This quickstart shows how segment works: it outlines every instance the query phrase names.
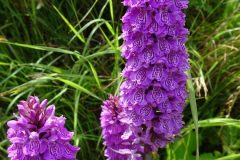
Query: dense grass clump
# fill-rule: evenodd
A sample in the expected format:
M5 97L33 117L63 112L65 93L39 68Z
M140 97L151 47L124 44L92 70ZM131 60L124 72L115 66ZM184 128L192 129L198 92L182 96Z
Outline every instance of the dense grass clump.
M67 119L66 127L75 132L73 144L82 148L77 156L79 160L99 160L104 159L101 132L99 119L102 101L107 99L109 93L118 94L119 89L122 79L120 74L125 62L120 55L120 47L122 43L121 34L121 18L125 10L120 0L95 0L61 0L57 1L37 0L24 0L20 1L0 0L0 137L0 160L7 160L7 149L9 145L6 136L7 127L6 122L13 118L13 113L17 111L16 105L19 100L25 99L30 95L36 95L42 99L48 98L50 104L56 104L56 115L65 115ZM187 23L190 33L187 46L190 57L191 70L189 72L192 78L188 83L190 98L184 113L186 126L182 131L182 136L173 144L168 145L166 149L153 154L154 159L179 160L189 160L194 159L199 147L200 160L207 160L215 159L222 160L230 160L239 159L240 141L239 142L240 113L239 109L240 103L239 97L240 92L240 3L236 0L191 0L189 7L186 11ZM197 114L198 120L199 133L195 134L197 130ZM199 138L199 143L195 140Z

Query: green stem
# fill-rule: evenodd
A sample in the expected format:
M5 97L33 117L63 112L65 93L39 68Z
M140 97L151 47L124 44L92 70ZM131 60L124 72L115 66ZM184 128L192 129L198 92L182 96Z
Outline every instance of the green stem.
M144 160L152 160L152 154L150 152L148 155L147 153L144 157Z

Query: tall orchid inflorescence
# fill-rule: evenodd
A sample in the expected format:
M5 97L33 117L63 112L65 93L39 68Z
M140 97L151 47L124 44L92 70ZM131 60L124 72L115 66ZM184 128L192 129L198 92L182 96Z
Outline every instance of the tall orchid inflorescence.
M141 155L143 151L143 147L142 147L138 145L134 144L133 140L135 139L133 135L129 129L129 125L123 122L126 118L124 112L123 113L123 108L119 103L119 97L110 95L108 100L104 101L102 107L102 111L100 119L101 121L102 133L104 141L104 145L106 146L105 152L105 156L106 156L108 160L142 160Z
M165 147L167 143L173 141L175 137L179 134L183 125L182 116L182 112L185 105L185 99L187 98L186 87L186 83L187 77L185 73L189 67L188 60L188 55L184 44L187 39L188 30L184 28L185 24L185 14L181 11L186 8L189 0L123 0L124 5L128 7L126 14L122 18L123 25L122 30L124 43L122 47L122 55L127 61L124 69L122 75L126 78L125 82L121 85L120 102L129 118L130 118L129 124L139 145L143 145L146 153Z
M71 145L69 142L72 138L74 133L69 131L64 127L65 123L65 119L63 116L59 117L55 116L55 106L51 105L47 107L47 100L41 101L35 96L30 96L27 101L21 101L18 105L19 116L16 116L18 120L12 120L7 123L9 128L7 132L7 136L11 143L12 143L8 149L8 157L12 160L75 160L75 154L78 152L79 148Z

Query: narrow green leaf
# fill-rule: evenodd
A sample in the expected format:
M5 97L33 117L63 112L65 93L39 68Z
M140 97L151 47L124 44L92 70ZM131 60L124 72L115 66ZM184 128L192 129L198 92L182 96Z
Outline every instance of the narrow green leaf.
M88 90L80 85L77 84L71 81L61 78L57 77L58 78L54 78L52 79L58 80L76 89L78 89L83 92L97 99L102 101L102 99L101 98L97 96L93 93Z
M113 22L114 20L114 15L113 8L113 4L112 0L109 0L110 10L111 18Z
M96 82L99 88L101 88L101 86L99 78L97 73L94 67L89 60L88 63L94 76Z
M108 29L114 37L115 34L114 29L113 28L110 24L109 22L105 21L105 23Z
M56 7L56 6L53 5L53 7L61 17L68 26L79 39L81 41L84 43L85 43L85 41L84 37L77 32L77 31L65 17Z
M202 128L209 127L218 127L227 126L231 126L235 127L240 128L240 120L227 118L212 118L210 119L202 120L198 121L198 127ZM194 125L190 124L192 125L190 125L185 129L183 129L183 133L184 132L188 131L187 132L191 131L194 127Z
M1 43L3 44L7 44L16 46L21 47L32 49L45 51L54 52L62 53L76 56L78 59L80 56L80 55L73 51L71 51L59 48L49 47L36 45L26 44L12 42L6 41L0 41L0 45Z
M196 136L196 160L199 160L199 140L198 125L198 116L197 107L195 95L195 91L193 85L191 77L191 73L190 71L188 72L189 80L187 81L187 85L189 92L189 97L191 110L194 123Z
M233 154L228 156L227 156L216 159L217 160L238 160L240 158L240 154Z

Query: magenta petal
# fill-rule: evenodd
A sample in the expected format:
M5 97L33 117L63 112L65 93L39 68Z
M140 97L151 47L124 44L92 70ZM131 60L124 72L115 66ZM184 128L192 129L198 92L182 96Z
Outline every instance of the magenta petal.
M74 158L76 153L80 150L80 148L73 146L68 143L64 143L64 145L62 147L63 157L68 158Z
M73 132L69 132L66 128L61 127L57 129L57 133L60 139L64 140L68 140L72 139L72 138L74 134Z
M45 117L43 117L47 119L55 114L55 106L53 105L49 105L51 106L48 106L45 112Z
M11 120L7 122L7 126L14 129L18 129L18 121L12 120Z
M44 154L47 149L47 146L48 144L46 139L42 140L41 141L40 146L40 150L38 151L42 154L43 152Z
M60 144L59 144L56 142L52 142L48 143L48 155L49 153L50 157L55 157L53 158L57 159L61 158L63 153L62 152Z
M63 139L65 140L64 143L68 143L71 139L73 135L73 132L70 132L64 127L66 118L62 117L55 117L55 106L53 105L47 107L47 99L42 102L35 96L30 96L27 101L21 101L18 106L20 117L16 116L17 120L12 120L7 123L8 127L8 133L7 131L9 141L12 143L8 149L8 157L14 160L51 160L62 159L62 153L61 146L57 143ZM78 150L69 144L68 146L74 153L70 159L75 159L75 155Z
M42 101L40 105L40 108L45 109L48 103L48 100L46 99Z
M122 31L123 44L122 50L122 54L126 61L126 65L122 73L124 80L120 88L120 102L122 109L125 116L121 122L129 126L133 134L130 136L134 137L133 143L144 147L146 152L157 151L158 148L163 148L168 143L174 140L175 136L179 134L182 126L182 117L175 114L181 114L185 105L185 99L187 98L186 85L186 81L188 78L185 73L189 67L187 50L185 44L189 33L185 26L185 16L183 9L187 8L188 0L123 0L123 4L127 6L127 11L122 20L123 24ZM107 157L114 159L114 153L108 149L105 152ZM109 119L108 124L112 126L116 123L115 118L111 119L114 116L108 116ZM115 149L117 153L128 150L128 148L122 149ZM101 127L106 128L105 124ZM173 116L176 120L172 120ZM111 133L113 128L111 126Z

